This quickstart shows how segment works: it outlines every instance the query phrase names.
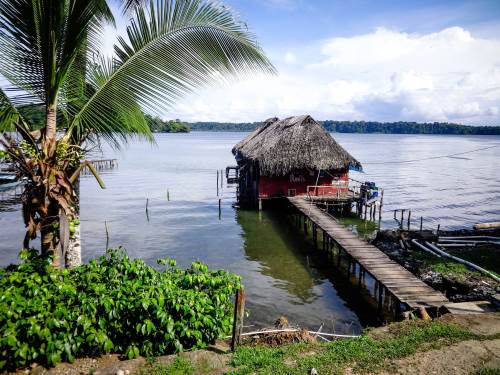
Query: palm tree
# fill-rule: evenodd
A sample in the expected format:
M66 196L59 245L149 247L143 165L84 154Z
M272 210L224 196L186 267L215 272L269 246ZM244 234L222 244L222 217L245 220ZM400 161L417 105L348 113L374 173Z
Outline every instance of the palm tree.
M143 112L168 111L179 98L201 86L257 71L273 73L274 69L252 35L228 7L208 0L124 0L124 9L132 16L127 30L127 39L119 38L111 59L99 55L98 44L104 25L115 20L105 0L0 0L0 73L9 81L12 94L8 96L0 90L0 142L20 175L27 178L23 201L23 215L27 231L23 246L27 248L40 232L42 254L53 256L53 265L61 266L61 252L68 247L69 236L68 223L78 216L77 182L79 173L86 164L84 146L104 139L116 147L134 134L153 140ZM19 106L32 102L44 107L45 123L38 129L20 114Z

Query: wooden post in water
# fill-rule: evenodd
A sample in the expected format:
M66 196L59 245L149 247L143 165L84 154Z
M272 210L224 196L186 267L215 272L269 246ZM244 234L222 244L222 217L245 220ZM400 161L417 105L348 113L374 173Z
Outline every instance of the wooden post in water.
M383 204L384 190L384 189L382 189L381 192L380 204L379 209L379 223L381 220Z
M437 233L436 231L437 236L439 236L440 228L440 224L438 224L437 229Z
M401 215L400 228L403 229L404 213L405 210L403 208L401 211Z
M410 231L411 217L411 210L409 210L408 215L407 223L408 231Z
M217 180L216 184L217 190L217 196L219 196L219 170L217 170Z
M219 197L218 202L218 207L219 221L221 218L221 200Z
M233 330L232 335L231 350L234 351L237 345L239 345L241 341L241 335L243 327L244 314L245 304L245 293L244 289L238 289L235 296L235 304L233 322Z
M316 251L317 249L317 230L316 225L313 221L312 226L312 233L313 241L314 245Z
M109 234L106 219L105 221L105 225L106 241L106 251L109 247Z
M363 272L361 264L359 264L358 286L359 290L360 289L362 285L362 282Z
M420 232L424 231L423 230L423 216L421 216L420 221Z
M170 201L169 190L168 188L167 191L167 201Z

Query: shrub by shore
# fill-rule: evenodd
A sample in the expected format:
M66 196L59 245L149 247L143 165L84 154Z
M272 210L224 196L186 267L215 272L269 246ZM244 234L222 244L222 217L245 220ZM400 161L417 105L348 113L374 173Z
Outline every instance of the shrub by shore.
M131 260L123 249L107 250L106 255L72 270L52 268L49 259L41 259L34 250L26 250L21 253L23 263L0 270L0 370L14 369L34 363L50 366L62 361L73 362L77 356L96 356L111 352L121 354L131 359L140 355L148 357L178 352L184 349L201 348L231 331L233 304L231 298L241 285L239 277L222 270L210 271L206 265L195 261L188 269L177 268L174 260L165 259L157 261L166 268L158 270L146 264L141 259Z

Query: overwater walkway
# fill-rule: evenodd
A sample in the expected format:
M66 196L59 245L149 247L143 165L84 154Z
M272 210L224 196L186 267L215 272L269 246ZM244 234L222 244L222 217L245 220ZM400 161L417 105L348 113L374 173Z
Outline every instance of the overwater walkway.
M375 288L380 308L382 306L384 297L390 296L399 302L394 310L436 307L449 303L448 299L441 293L426 284L410 272L390 258L375 246L368 244L339 223L331 216L303 197L289 197L288 199L292 205L296 207L303 216L303 218L311 221L313 225L313 238L317 243L317 228L321 229L323 233L323 243L324 249L329 249L333 245L338 248L339 262L343 251L349 258L348 272L358 270L359 283L367 272L376 282ZM402 308L400 304L406 305Z

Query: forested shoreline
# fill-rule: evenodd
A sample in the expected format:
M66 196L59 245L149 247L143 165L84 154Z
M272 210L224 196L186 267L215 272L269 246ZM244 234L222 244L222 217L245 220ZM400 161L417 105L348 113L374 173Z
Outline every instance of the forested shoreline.
M403 122L385 122L363 121L341 121L325 120L327 121L319 121L328 132L349 133L371 133L394 134L445 134L468 135L500 135L500 126L472 126L449 123L441 123L437 122L431 123ZM240 131L245 132L252 131L262 123L258 122L232 123L214 122L195 122L187 124L192 131Z
M348 133L370 133L393 134L440 134L463 135L500 135L500 126L474 126L443 122L424 123L399 121L395 122L357 121L341 121L327 120L318 122L329 132ZM146 114L145 117L152 132L156 133L161 132L183 133L191 131L249 132L257 128L262 122L243 122L239 123L219 122L186 122L178 119L172 120L163 120L157 116L154 117ZM37 127L41 127L44 120L44 110L39 106L31 105L27 105L19 108L24 117L28 119Z

